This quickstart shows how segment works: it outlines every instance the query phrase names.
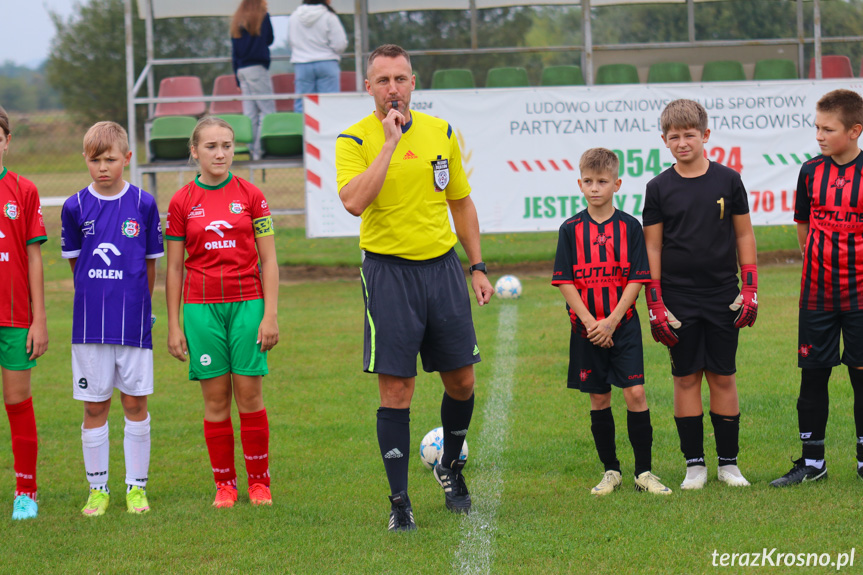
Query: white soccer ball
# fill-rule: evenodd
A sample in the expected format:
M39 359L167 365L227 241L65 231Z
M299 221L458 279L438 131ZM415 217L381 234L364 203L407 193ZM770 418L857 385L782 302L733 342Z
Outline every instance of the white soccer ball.
M431 470L438 464L443 453L443 431L442 427L438 427L428 432L421 441L419 452L420 457L425 467ZM459 459L466 460L468 455L468 445L465 439Z
M495 290L497 297L504 299L517 299L521 297L522 293L522 286L518 278L512 275L505 275L498 279L495 285Z

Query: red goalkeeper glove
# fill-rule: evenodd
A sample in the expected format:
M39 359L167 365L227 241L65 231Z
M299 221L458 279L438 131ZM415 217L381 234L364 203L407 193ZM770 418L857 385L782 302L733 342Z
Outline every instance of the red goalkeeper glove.
M757 265L741 265L741 275L742 281L741 292L729 307L733 311L739 311L734 323L736 328L742 328L748 326L753 326L756 320L758 308L757 291Z
M662 299L661 289L659 280L651 280L648 285L647 294L647 304L651 329L651 333L655 341L662 343L668 347L672 347L678 343L679 339L672 329L678 329L682 325L666 307Z

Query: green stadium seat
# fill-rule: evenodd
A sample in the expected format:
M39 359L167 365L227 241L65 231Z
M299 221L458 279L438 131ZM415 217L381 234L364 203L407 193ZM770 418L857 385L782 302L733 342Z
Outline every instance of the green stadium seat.
M431 89L464 89L475 88L475 83L472 71L468 69L441 69L434 72L432 79Z
M557 86L580 85L585 85L585 81L580 67L573 65L561 65L557 66L549 66L544 68L542 73L541 82L541 86Z
M787 59L764 59L756 62L753 78L753 80L768 80L799 79L795 63L791 60Z
M678 62L659 62L651 65L649 69L647 83L670 83L691 82L692 79L689 67L686 63Z
M149 149L152 160L175 160L186 159L190 156L189 141L197 122L197 118L186 116L165 116L154 119L149 133Z
M529 83L526 69L519 67L501 67L497 68L491 68L488 72L486 80L486 88L528 87Z
M841 55L826 55L822 57L822 79L833 78L849 78L853 77L853 73L849 57ZM810 58L809 75L810 79L815 78L815 58Z
M230 124L234 132L235 149L234 150L235 154L249 154L249 145L253 140L253 130L250 118L242 114L221 114L216 116Z
M745 81L746 78L743 66L740 62L733 60L726 60L724 61L712 61L705 63L702 74L701 82L729 81Z
M631 64L607 64L599 66L597 70L595 83L598 85L625 84L632 84L639 83L639 80L637 68Z
M277 113L269 114L264 117L261 128L261 143L264 157L285 157L303 155L303 114L293 112Z

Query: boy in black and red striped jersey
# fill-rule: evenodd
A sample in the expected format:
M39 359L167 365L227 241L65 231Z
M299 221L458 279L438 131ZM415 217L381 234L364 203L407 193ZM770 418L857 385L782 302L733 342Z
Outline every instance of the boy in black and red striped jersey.
M622 388L628 411L627 423L629 436L635 455L635 486L637 490L660 494L672 493L651 472L652 428L644 388L643 352L640 327L634 303L643 283L649 282L650 274L642 229L637 219L613 207L612 196L620 188L619 161L614 152L603 148L594 148L585 152L580 159L581 178L578 182L588 207L563 223L560 227L552 284L559 288L566 301L571 323L568 387L590 394L592 431L599 457L605 468L603 480L590 491L597 496L611 493L621 485L620 464L616 456L614 420L611 409L611 384Z
M854 411L857 439L857 474L863 480L863 298L858 279L863 273L863 202L860 197L863 160L857 141L863 129L863 99L857 92L840 89L829 92L816 105L816 138L822 153L801 166L797 186L794 217L803 258L798 335L798 365L801 369L801 387L797 403L799 434L802 441L802 455L785 475L771 482L772 486L779 487L827 478L824 441L828 412L828 381L833 367L843 363L847 365L854 394ZM839 346L840 331L845 345L840 361Z

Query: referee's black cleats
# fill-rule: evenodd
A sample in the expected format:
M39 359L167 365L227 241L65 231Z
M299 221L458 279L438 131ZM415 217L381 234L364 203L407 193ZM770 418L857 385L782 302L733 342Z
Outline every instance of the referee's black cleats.
M388 530L393 532L414 531L417 527L413 517L412 508L406 493L403 491L389 497L391 504L391 511Z
M471 499L462 472L465 462L462 460L454 460L450 467L445 467L440 463L434 467L434 475L436 479L443 488L445 493L445 502L447 509L455 513L469 514L471 507Z
M782 487L821 480L827 478L827 471L826 464L820 469L814 466L806 465L804 458L793 461L794 465L790 471L781 477L771 482L770 485L774 487Z

